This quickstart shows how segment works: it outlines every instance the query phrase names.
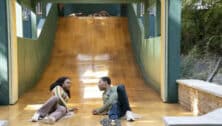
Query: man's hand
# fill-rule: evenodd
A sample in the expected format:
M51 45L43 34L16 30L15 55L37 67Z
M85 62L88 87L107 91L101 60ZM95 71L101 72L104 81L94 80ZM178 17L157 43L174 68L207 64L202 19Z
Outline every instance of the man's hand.
M99 113L95 110L93 110L92 113L94 115L98 115Z

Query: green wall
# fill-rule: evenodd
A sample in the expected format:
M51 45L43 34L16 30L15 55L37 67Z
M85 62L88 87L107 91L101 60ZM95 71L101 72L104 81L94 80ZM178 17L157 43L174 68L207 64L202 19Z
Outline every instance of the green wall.
M34 86L39 79L42 73L50 58L51 52L53 46L57 24L58 17L57 14L57 6L53 5L48 16L47 15L46 20L41 33L38 39L35 40L33 39L18 38L18 64L19 84L19 95L21 96L25 91Z
M102 4L109 3L128 3L137 2L141 0L37 0L40 1L46 2L59 3L88 3L86 4L93 3L104 3Z
M6 2L6 0L0 0L0 33L0 105L10 104L9 103L9 88L8 71L8 41L7 19Z
M158 91L160 91L160 50L161 48L160 37L148 38L150 39L145 39L144 26L141 18L137 17L136 6L131 5L133 4L128 4L128 18L129 30L131 38L132 45L137 62L138 63L141 70L142 74L147 82L149 84L153 87Z
M146 81L156 89L160 92L160 83L161 77L160 79L161 64L160 60L161 56L160 52L161 50L161 44L160 37L156 37L152 38L144 39L144 31L148 34L149 17L144 17L145 24L143 25L140 17L136 15L137 13L137 9L135 4L128 4L129 32L130 30L132 43L135 54L136 59L141 69L143 75ZM181 21L181 0L167 0L165 7L169 10L166 13L166 19L167 24L165 24L167 27L165 35L166 39L162 41L166 44L165 51L166 60L165 67L165 74L166 76L164 84L164 102L174 103L178 101L178 89L176 81L179 77L180 69L180 55ZM158 16L157 18L156 24L160 23ZM159 1L157 1L157 5L160 5ZM147 11L145 11L145 16L147 16ZM157 33L159 32L157 29L156 35L160 35ZM157 11L159 15L161 11ZM156 27L158 30L159 28L157 25ZM158 7L157 10L161 10ZM149 4L148 2L147 8Z

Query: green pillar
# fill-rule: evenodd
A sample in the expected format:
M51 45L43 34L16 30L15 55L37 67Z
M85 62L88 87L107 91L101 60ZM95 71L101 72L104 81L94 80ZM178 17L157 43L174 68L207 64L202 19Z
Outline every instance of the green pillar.
M144 15L144 26L145 38L149 38L149 23L150 25L149 18L149 8L150 4L149 1L145 1L144 4L144 9L145 7L144 12L145 10Z
M166 31L167 37L167 60L167 84L167 102L177 102L178 98L178 87L176 83L176 81L179 77L180 69L180 50L181 32L181 0L168 0L167 5L168 9L167 20L167 33Z
M160 20L161 16L160 18L161 12L161 5L160 0L157 0L155 4L156 6L156 11L155 22L156 20L155 27L155 36L160 36Z
M121 10L120 8L121 12L121 16L126 17L127 15L127 4L121 4L120 6Z
M0 23L1 21L0 26L0 105L4 105L9 104L9 79L8 74L9 76L8 59L8 31L7 24L8 26L7 17L7 5L6 1L8 0L0 0Z

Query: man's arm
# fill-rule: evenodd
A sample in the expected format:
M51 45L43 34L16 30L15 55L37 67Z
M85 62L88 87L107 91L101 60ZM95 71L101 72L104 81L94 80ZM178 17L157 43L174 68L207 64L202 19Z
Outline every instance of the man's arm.
M95 112L98 114L100 114L104 112L108 111L109 107L113 105L111 104L113 104L117 101L118 95L117 97L117 92L113 91L115 92L110 93L110 95L108 99L101 108L96 109Z

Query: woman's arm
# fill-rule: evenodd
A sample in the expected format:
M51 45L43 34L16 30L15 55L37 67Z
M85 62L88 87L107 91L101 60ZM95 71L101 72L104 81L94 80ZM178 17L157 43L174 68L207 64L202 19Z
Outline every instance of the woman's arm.
M56 86L53 90L54 95L58 97L61 101L64 106L68 109L67 100L69 99L67 95L63 89L59 86Z

